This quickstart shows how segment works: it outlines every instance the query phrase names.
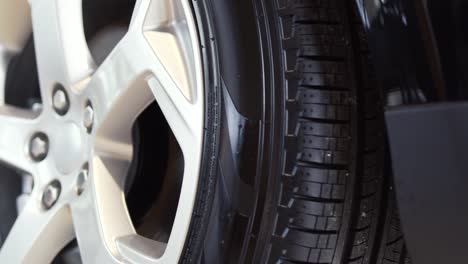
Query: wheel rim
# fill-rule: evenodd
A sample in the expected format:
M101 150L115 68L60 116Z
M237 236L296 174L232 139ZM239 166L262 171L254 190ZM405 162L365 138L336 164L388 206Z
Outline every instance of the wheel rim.
M128 262L133 263L175 263L180 258L188 231L195 199L200 168L204 116L202 66L196 27L189 2L167 0L161 1L141 0L137 1L127 33L100 66L96 67L90 54L84 35L80 1L56 0L30 0L40 87L43 104L42 111L25 110L5 105L0 99L0 161L33 176L34 188L21 211L0 252L0 262L18 263L23 262L50 262L61 248L76 237L84 263ZM171 234L166 244L137 235L126 207L123 186L132 155L131 127L138 116L153 100L159 105L181 149L184 159L184 171L178 206ZM47 149L39 143L37 151L47 151L47 155L39 162L30 157L31 141L38 132L48 136ZM44 195L54 180L61 183L60 194L48 194L58 196L49 210L40 205ZM57 111L57 106L63 107L63 96L54 96L59 84L66 92L69 105L64 113ZM0 63L0 70L4 69L5 63ZM0 78L3 89L2 71Z

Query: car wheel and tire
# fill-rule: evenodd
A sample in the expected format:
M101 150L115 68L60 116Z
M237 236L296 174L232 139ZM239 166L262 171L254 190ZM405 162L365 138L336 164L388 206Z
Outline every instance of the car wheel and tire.
M95 1L30 0L33 39L26 40L31 32L22 27L14 44L11 31L0 32L0 91L0 161L5 165L0 174L12 178L3 185L2 200L9 205L2 206L0 263L276 263L409 263L393 194L383 115L383 102L370 62L366 39L353 1L331 0L254 0L250 1L182 0Z

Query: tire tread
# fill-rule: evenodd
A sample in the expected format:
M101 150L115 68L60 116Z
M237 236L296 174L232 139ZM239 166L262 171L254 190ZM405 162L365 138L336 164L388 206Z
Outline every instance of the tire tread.
M363 28L358 22L352 1L332 0L276 0L277 12L280 22L287 88L287 113L286 166L281 182L276 221L271 242L268 263L347 263L360 264L375 263L388 264L392 263L405 264L410 263L398 221L398 212L394 203L386 168L386 148L381 98L368 57L368 49Z

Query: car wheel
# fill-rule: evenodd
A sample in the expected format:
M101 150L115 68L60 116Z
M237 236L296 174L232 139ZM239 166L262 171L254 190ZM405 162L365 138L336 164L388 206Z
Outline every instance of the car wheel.
M4 82L0 104L0 161L9 168L2 174L21 179L11 181L11 191L2 193L5 201L16 201L17 213L10 204L0 225L4 238L0 252L0 262L19 263L368 263L409 263L394 201L383 117L383 105L378 83L374 80L365 37L353 1L286 0L222 1L178 0L92 1L30 0L33 38L27 39L27 27L19 27L23 32L15 44L0 46Z

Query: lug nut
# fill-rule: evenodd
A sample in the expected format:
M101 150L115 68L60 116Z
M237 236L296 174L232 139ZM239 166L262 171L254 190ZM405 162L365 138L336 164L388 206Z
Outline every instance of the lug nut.
M68 112L70 105L67 93L66 92L62 85L58 84L57 85L54 90L53 95L53 105L56 112L60 115L64 115Z
M85 168L83 168L78 175L76 183L76 189L77 195L81 195L81 194L84 190L86 182L88 178L88 170ZM85 167L87 167L86 165Z
M37 162L44 160L48 153L49 147L49 142L47 136L43 133L36 133L31 139L29 145L29 152L32 159Z
M88 102L84 110L83 121L83 123L88 132L88 134L92 130L94 122L94 110L91 104Z
M61 191L61 185L59 181L55 180L48 184L44 190L42 197L42 204L45 210L46 209L50 209L57 201L60 195Z

